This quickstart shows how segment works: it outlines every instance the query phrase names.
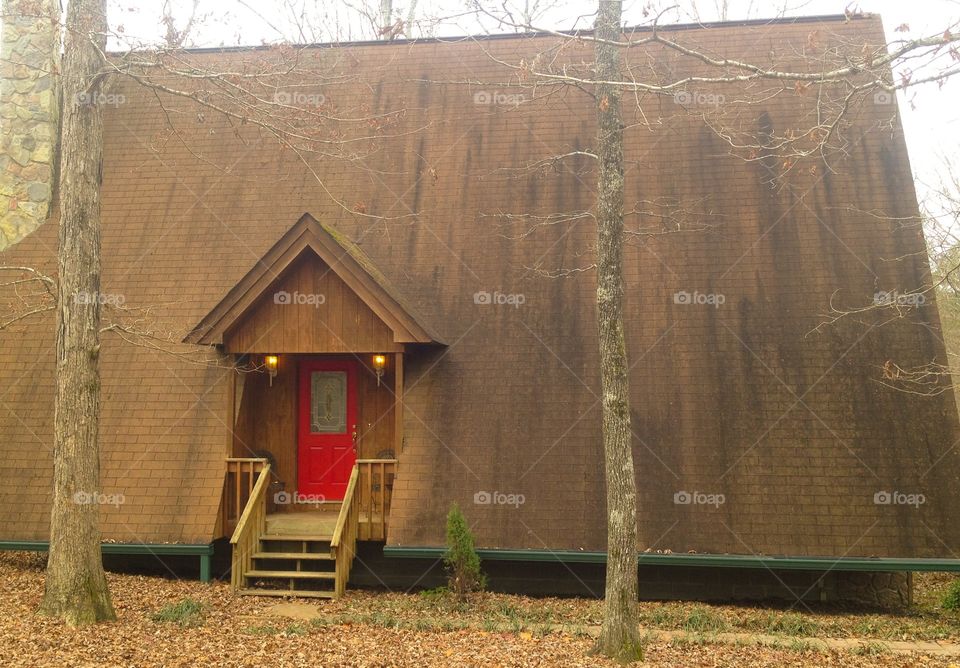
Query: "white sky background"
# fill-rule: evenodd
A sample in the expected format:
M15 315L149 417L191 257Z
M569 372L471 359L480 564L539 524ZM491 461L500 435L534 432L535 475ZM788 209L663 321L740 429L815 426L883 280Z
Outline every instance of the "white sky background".
M187 46L204 47L254 45L284 41L305 42L369 39L375 36L375 27L362 13L373 14L379 6L379 0L198 0L198 15ZM942 33L948 26L960 31L960 0L719 0L676 0L651 3L646 0L626 0L623 7L626 26L650 23L643 14L645 6L678 7L666 14L661 23L684 23L719 20L725 11L728 20L843 13L847 9L881 14L889 41ZM942 183L945 161L960 153L960 74L941 87L933 83L914 88L899 98L912 165L921 200ZM111 48L122 48L132 43L154 42L164 35L163 10L167 2L178 29L186 24L192 0L109 0L111 29L121 31L125 39L112 41ZM415 35L446 36L505 31L489 23L482 25L466 10L466 0L417 0ZM529 6L541 9L535 22L538 27L563 30L592 27L595 0L497 0L495 5L508 7L520 14ZM410 0L394 0L395 14L406 17ZM901 24L909 25L909 32L893 32Z

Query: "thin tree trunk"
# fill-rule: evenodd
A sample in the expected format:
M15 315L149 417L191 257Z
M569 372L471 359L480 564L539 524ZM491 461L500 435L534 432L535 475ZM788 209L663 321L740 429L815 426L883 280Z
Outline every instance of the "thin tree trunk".
M626 347L623 320L623 275L622 270L624 169L623 162L623 130L620 93L617 87L600 83L596 88L598 132L599 181L598 185L597 304L602 400L602 426L607 494L608 538L604 619L597 648L600 653L621 661L641 659L637 605L638 595L636 485L632 453ZM595 35L599 40L620 41L621 1L599 0ZM599 81L615 82L621 78L619 47L596 42L596 76Z
M393 4L392 0L381 0L380 7L380 26L381 34L383 39L391 39L392 32L389 30L393 24Z
M407 13L407 19L404 28L405 35L409 40L414 38L413 30L415 22L417 3L418 5L418 0L410 0L410 2Z
M103 50L107 28L105 0L71 0L68 7L66 38L62 72L63 108L60 145L61 165L59 188L60 209L56 356L57 386L54 427L54 488L49 555L44 596L40 611L77 625L115 618L102 563L100 544L98 496L100 492L98 436L100 392L99 358L100 338L100 192L102 145L102 112L97 100L100 87L101 58L94 42Z

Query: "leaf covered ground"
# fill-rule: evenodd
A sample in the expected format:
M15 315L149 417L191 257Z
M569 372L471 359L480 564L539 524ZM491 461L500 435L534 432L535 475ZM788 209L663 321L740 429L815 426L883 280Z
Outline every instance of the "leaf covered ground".
M119 621L76 630L35 614L43 591L43 557L35 554L0 553L0 666L258 666L613 666L611 662L588 655L592 642L587 629L599 620L599 602L579 599L537 599L484 593L469 607L460 606L439 594L380 594L353 592L340 601L317 603L324 616L311 622L268 615L278 600L234 596L226 584L108 573ZM695 633L684 639L649 639L644 666L923 666L950 667L947 658L889 653L869 645L859 652L811 649L808 644L785 635L782 646L714 643L709 634L718 630L754 625L771 632L767 616L780 614L775 610L742 607L644 603L641 607L647 620L659 610L666 620L662 628L678 627ZM881 636L899 629L920 635L924 624L939 624L949 637L959 637L957 620L947 615L941 619L878 614L866 617ZM837 629L852 636L858 622L839 614L818 620L819 626L798 624L798 620L817 621L820 614L796 614L780 626L789 632Z

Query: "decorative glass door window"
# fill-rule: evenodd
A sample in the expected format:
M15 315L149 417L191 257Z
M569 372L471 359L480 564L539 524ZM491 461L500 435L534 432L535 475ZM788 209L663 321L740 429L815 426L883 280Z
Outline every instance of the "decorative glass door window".
M347 429L346 407L347 403L347 373L342 371L314 371L311 373L310 422L311 432L319 434L341 434L346 433Z

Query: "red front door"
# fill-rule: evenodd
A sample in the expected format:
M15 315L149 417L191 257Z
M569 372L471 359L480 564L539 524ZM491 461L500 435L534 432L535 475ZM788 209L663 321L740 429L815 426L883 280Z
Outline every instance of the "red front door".
M356 459L354 444L356 429L356 365L351 361L303 361L299 367L298 494L322 496L326 500L342 500Z

